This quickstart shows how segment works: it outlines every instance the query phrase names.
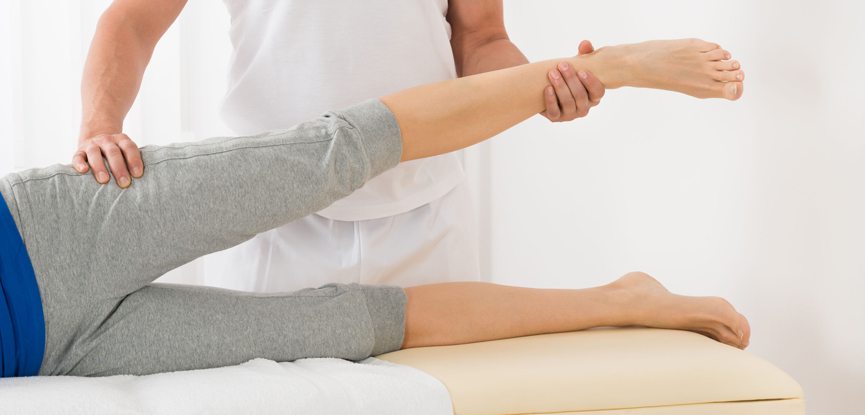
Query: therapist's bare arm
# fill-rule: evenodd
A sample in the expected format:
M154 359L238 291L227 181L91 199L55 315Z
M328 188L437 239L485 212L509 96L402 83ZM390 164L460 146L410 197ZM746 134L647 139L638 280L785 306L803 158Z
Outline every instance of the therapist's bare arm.
M175 20L185 5L187 0L115 0L100 18L84 68L81 88L82 106L82 116L78 147L73 157L73 167L80 172L92 171L96 180L102 183L108 183L112 174L120 187L128 187L133 177L140 177L144 172L138 147L123 131L123 122L138 93L142 78L157 42ZM104 161L108 162L111 171L105 168Z
M528 59L510 39L506 30L504 22L503 0L450 0L447 17L452 29L451 43L458 75L467 76L529 63ZM563 61L556 70L551 72L549 80L550 85L544 89L545 109L541 114L550 120L556 122L570 121L587 115L590 108L598 104L604 93L604 89L600 82L589 73L587 79L580 81L575 70ZM592 53L593 49L591 43L583 40L578 49L580 54Z
M400 127L403 140L403 161L445 153L466 147L487 139L543 110L545 101L539 92L547 85L547 75L560 59L519 66L400 91L381 99L393 112ZM744 75L737 62L730 60L730 53L716 44L695 39L655 41L601 48L594 53L565 59L579 72L593 72L608 89L626 86L671 90L702 98L738 99L742 93Z

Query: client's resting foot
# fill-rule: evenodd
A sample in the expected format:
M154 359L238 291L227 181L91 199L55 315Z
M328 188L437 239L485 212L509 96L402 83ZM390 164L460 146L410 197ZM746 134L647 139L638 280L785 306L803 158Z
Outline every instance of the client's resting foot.
M622 85L606 85L612 88L623 86L645 87L675 91L700 98L721 98L736 100L742 96L743 90L744 73L739 62L731 59L731 54L717 44L697 39L683 39L679 40L658 40L626 45L600 48L595 54L603 55L617 63L618 68L628 68L627 73L621 74L621 79L626 80Z
M747 319L736 311L730 303L719 297L694 297L677 295L670 292L651 276L640 272L631 272L605 287L611 289L618 301L622 301L626 309L633 310L628 320L639 326L695 331L726 344L743 349L749 345L750 329Z

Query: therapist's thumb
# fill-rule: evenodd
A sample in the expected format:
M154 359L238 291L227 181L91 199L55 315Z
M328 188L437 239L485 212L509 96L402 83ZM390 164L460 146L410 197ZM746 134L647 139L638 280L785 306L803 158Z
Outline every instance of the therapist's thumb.
M579 55L588 54L594 52L594 48L592 44L589 40L584 40L580 42L578 49Z

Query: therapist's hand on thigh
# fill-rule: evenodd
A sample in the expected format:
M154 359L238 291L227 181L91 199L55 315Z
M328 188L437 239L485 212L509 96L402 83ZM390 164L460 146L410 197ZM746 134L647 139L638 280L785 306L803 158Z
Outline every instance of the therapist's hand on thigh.
M78 148L73 157L72 165L79 173L86 173L91 170L95 178L100 184L107 184L113 175L118 186L125 188L131 185L132 178L140 178L143 174L143 164L138 146L130 137L122 133L108 133L84 137L80 139Z
M576 71L568 62L561 62L547 74L550 85L545 88L544 93L546 108L541 114L553 122L562 122L569 121L586 116L590 108L598 105L605 92L605 87L592 73L584 71ZM595 51L590 41L583 40L579 46L579 55L588 54Z

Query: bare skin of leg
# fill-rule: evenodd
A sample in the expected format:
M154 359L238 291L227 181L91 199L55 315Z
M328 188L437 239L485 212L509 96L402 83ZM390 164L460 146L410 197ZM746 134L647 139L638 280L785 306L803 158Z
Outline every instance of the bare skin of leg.
M593 73L608 90L627 86L670 90L701 98L720 98L735 100L742 95L744 75L738 62L730 60L730 53L713 43L695 39L653 41L601 48L590 54L556 60L544 61L408 89L380 98L394 114L400 127L403 140L403 161L441 154L467 147L491 137L544 110L545 106L543 91L548 84L548 74L558 62L567 61L578 71Z
M460 344L530 335L581 330L599 327L637 326L694 331L726 344L743 349L749 345L750 329L747 319L736 311L730 303L718 297L689 297L671 293L652 277L644 273L632 272L607 285L585 289L533 289L472 282L437 284L405 288L407 297L404 348Z

